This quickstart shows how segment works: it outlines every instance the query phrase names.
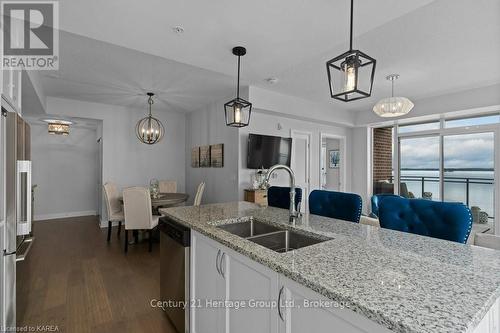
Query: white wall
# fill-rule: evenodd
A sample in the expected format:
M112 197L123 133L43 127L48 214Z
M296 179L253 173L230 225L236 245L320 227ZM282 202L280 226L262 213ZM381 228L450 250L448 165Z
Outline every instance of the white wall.
M165 136L161 142L151 146L139 142L135 135L135 123L147 113L146 104L143 109L132 109L119 106L85 102L74 100L49 97L47 101L47 112L54 115L81 117L102 120L103 158L103 183L110 181L117 183L120 187L149 185L151 178L176 180L179 192L185 192L185 155L186 149L185 138L186 118L184 114L163 110L153 109L154 115L162 121L165 127ZM106 215L103 211L103 220Z
M224 109L223 102L215 102L198 111L190 113L187 117L186 130L186 187L187 191L190 195L190 203L192 201L198 185L203 180L206 184L204 195L202 199L202 203L210 203L236 201L238 197L238 129L225 126ZM191 167L191 148L204 145L224 143L224 168L195 168Z
M361 127L352 129L352 145L353 149L351 150L352 170L351 168L352 176L352 183L351 188L352 192L361 195L363 202L363 212L366 213L370 212L370 196L368 192L368 161L369 163L368 154L369 154L368 137L369 129L365 127Z
M97 208L97 200L96 202L98 168L97 161L98 147L95 139L96 135L96 129L72 127L69 136L60 136L47 134L47 125L31 124L32 146L32 160L33 174L32 183L38 185L35 191L34 220L40 220L73 216L95 215Z
M316 122L286 118L283 116L273 115L259 110L254 110L249 126L240 129L239 177L239 195L240 201L243 197L243 189L251 187L251 179L256 170L246 169L247 161L247 144L248 134L252 133L285 137L290 137L291 129L308 132L312 134L310 146L311 160L310 179L311 181L310 186L311 190L320 189L320 160L321 156L320 152L321 146L320 137L320 133L327 133L346 137L347 152L351 152L351 128L345 127L326 125ZM350 191L351 187L351 153L346 153L346 191ZM279 185L288 186L288 176L283 171L278 171L279 175L277 179L272 179L272 184ZM278 130L278 124L282 126Z

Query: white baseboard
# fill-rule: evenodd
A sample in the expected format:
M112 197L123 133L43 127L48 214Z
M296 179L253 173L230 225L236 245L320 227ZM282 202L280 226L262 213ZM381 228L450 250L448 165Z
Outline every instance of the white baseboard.
M35 215L34 218L35 221L56 219L72 217L89 216L96 216L98 212L94 211L81 211L79 212L71 212L63 213L49 214Z

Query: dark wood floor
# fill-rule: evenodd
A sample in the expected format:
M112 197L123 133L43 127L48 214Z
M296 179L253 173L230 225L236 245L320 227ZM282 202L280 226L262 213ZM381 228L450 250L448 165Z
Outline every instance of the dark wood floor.
M17 294L18 314L18 326L57 325L59 332L174 332L161 309L150 307L150 300L159 298L159 244L154 244L153 252L149 254L147 243L129 246L128 255L123 253L123 231L120 240L114 227L110 244L106 243L106 229L99 229L96 217L82 217L34 222L35 241L26 261L18 266Z

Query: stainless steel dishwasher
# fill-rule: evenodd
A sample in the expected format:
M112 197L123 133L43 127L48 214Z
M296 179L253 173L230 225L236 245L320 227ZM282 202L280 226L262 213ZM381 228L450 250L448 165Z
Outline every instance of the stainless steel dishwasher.
M184 333L189 332L190 306L190 229L180 224L165 217L161 217L160 222L160 296L163 303L163 309L178 333Z

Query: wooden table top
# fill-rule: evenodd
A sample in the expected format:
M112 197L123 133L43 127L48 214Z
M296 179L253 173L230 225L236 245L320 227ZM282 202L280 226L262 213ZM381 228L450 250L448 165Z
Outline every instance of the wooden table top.
M188 194L182 193L159 193L158 198L151 198L151 201L152 207L169 206L174 205L185 202L188 200L189 196ZM123 202L123 197L118 198L122 204Z

